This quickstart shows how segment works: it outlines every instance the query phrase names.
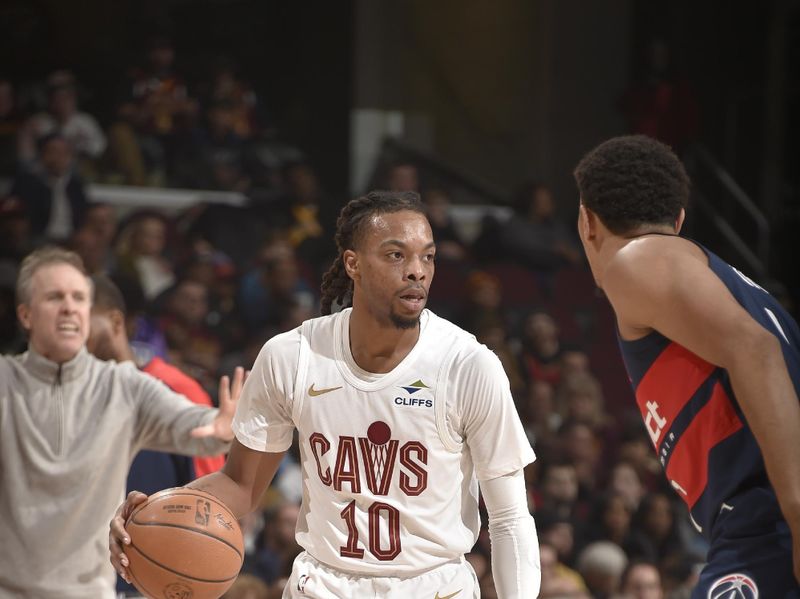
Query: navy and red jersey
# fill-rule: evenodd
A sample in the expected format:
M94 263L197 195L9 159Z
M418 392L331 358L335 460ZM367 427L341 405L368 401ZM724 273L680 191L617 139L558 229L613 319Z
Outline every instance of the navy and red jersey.
M733 392L727 371L707 362L680 345L655 332L635 341L620 340L622 355L643 420L670 483L689 508L693 522L704 535L709 536L715 519L726 500L750 487L769 485L761 452ZM710 268L752 318L780 340L787 367L796 391L800 394L800 332L797 324L771 295L740 272L697 243L707 255Z

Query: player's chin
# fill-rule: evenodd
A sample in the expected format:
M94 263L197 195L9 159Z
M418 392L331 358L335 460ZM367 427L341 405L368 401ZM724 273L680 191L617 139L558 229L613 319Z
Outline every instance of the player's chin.
M390 316L393 324L400 329L410 329L415 327L418 325L421 313L425 306L425 302L423 300L418 307L417 305L412 309L405 308L407 309L392 310Z

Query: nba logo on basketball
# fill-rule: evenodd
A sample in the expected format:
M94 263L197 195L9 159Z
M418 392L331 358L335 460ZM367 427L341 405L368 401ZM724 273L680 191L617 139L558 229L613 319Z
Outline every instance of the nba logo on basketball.
M196 505L195 522L200 525L207 526L209 522L211 507L209 502L198 498Z
M754 581L746 575L737 573L725 576L719 579L713 583L707 595L708 599L758 599L759 595L758 588Z
M168 599L192 599L193 593L191 589L185 585L178 583L173 583L164 588L164 596Z

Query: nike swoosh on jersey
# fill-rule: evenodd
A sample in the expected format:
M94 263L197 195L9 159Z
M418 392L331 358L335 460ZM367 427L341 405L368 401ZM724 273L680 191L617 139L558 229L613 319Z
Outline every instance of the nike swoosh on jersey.
M439 595L438 590L434 598L435 599L450 599L461 593L461 588L453 593L443 596Z
M315 389L313 382L308 390L308 394L313 397L322 395L342 388L342 386L320 389ZM446 598L439 598L442 599L448 599Z

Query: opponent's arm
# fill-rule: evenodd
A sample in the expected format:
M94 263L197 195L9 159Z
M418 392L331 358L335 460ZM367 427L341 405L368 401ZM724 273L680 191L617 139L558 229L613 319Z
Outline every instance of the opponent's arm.
M491 559L494 584L500 599L512 599L538 596L541 583L541 575L538 540L533 518L528 511L527 498L522 469L511 474L480 482L480 487L488 513L488 527L491 543Z
M615 309L621 330L654 329L711 363L726 369L735 394L762 451L768 474L793 535L795 576L800 580L800 469L796 468L800 460L800 403L789 375L778 339L752 318L739 304L706 264L686 252L667 250L660 244L639 244L621 252L605 273L604 289Z

